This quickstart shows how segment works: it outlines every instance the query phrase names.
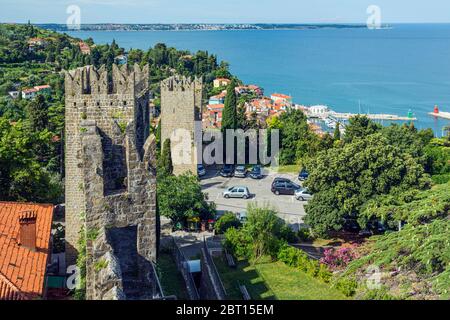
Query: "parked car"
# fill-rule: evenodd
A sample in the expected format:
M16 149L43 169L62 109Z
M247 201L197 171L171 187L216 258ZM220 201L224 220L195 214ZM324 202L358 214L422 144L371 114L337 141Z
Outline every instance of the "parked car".
M200 163L197 167L197 173L199 177L205 176L206 175L206 171L205 167L201 164Z
M254 166L250 172L250 177L253 179L262 179L263 175L262 174L262 170L260 166Z
M248 173L246 167L244 166L237 166L234 172L234 176L240 178L246 178Z
M228 199L229 198L237 198L248 199L252 196L251 195L248 188L246 187L241 186L237 186L235 187L231 187L224 192L223 193L224 198Z
M224 166L220 172L220 175L223 177L232 177L234 172L234 166L232 165L227 165L229 164L225 165Z
M272 183L272 186L277 183L282 182L293 183L292 181L286 178L285 178L278 177L274 179Z
M308 191L309 190L305 188L303 189L299 189L295 191L295 198L300 201L308 201L312 199L313 197L312 193Z
M299 174L298 176L298 180L302 181L306 181L304 180L308 179L309 175L308 170L307 172L304 168Z
M301 188L300 186L294 183L289 180L277 180L272 183L272 187L271 190L274 194L279 195L295 195L295 192Z

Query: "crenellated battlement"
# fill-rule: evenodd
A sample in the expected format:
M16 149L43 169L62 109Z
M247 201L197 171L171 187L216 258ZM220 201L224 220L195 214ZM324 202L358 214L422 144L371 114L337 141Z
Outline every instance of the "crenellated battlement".
M162 81L161 84L161 90L164 91L178 92L194 90L197 88L201 88L203 84L202 80L203 79L195 77L193 80L192 78L178 75L176 75Z
M127 65L119 66L113 64L111 76L104 65L98 69L93 66L86 66L65 72L65 85L66 95L70 96L93 95L102 95L119 94L138 95L149 87L149 68L147 64L142 68L136 64L132 67Z

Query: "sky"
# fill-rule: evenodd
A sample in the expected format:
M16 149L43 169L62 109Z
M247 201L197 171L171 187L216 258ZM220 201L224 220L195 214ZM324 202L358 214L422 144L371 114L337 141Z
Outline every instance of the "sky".
M450 23L450 0L295 0L143 0L0 0L0 22L25 22L29 20L33 23L66 23L69 16L67 10L70 5L77 5L80 9L81 23L234 23L365 23L368 17L367 8L371 5L380 6L382 23Z

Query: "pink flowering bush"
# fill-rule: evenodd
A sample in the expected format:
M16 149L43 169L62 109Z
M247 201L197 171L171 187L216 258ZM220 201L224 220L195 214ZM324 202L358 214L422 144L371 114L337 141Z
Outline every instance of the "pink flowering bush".
M333 248L332 249L328 249L324 251L324 257L319 261L326 265L333 270L337 270L345 268L350 262L357 258L357 255L355 251L356 246L349 246L341 247L337 250Z

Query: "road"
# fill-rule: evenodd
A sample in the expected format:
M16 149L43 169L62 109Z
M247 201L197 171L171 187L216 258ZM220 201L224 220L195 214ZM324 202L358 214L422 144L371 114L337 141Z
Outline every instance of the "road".
M224 178L219 175L217 170L209 169L207 175L201 181L203 191L209 195L209 200L216 204L219 216L226 211L237 213L246 211L247 205L252 202L256 202L260 205L268 205L274 208L279 213L279 217L286 221L295 231L302 225L304 216L305 216L304 203L297 200L292 196L287 196L283 195L277 196L270 191L272 182L275 177L282 177L287 178L298 184L297 175L291 174L280 174L268 172L264 172L264 178L260 180L254 180L250 178ZM246 186L254 196L250 200L238 199L225 199L222 195L223 191L230 187L236 186Z

